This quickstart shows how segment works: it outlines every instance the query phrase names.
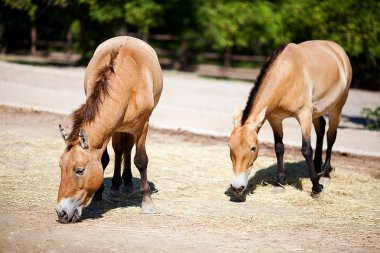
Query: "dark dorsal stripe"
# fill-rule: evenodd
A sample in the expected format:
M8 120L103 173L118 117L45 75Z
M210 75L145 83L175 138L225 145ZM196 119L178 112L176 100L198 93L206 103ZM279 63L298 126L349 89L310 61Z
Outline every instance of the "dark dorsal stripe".
M247 103L242 115L241 124L244 125L252 109L255 99L256 96L263 82L266 75L277 58L283 51L286 47L289 44L284 44L275 50L272 54L267 60L266 62L261 69L259 74L253 87L250 92Z
M100 106L104 102L105 97L109 96L109 89L108 80L111 75L115 74L114 69L114 61L118 54L118 50L113 50L110 54L110 59L107 65L103 66L96 74L95 83L90 95L87 99L85 104L82 105L76 110L72 113L72 117L73 123L72 130L67 139L68 147L70 147L77 142L81 126L85 123L93 121L99 112Z

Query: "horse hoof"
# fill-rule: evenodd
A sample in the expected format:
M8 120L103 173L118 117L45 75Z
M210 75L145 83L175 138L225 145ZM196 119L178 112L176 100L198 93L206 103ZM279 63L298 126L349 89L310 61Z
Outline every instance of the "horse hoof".
M99 211L104 210L104 205L102 200L95 200L93 199L90 204L87 208L88 209L91 211Z
M123 188L123 193L130 194L132 194L134 192L134 188L133 187L129 187L125 186Z
M154 214L155 212L155 207L154 203L149 203L143 202L141 206L141 213L144 214Z
M235 195L230 197L230 201L235 202L245 202L246 200L246 195Z
M120 197L121 193L120 195L120 190L118 189L115 190L111 189L109 193L109 197L112 199L116 199Z
M329 186L331 183L331 178L327 177L321 177L319 181L325 188Z
M312 191L311 193L311 197L315 199L317 199L321 197L323 193L324 192L315 193L317 192Z
M313 186L311 196L314 198L318 198L322 195L323 189L323 185L319 185L319 187L315 188Z
M280 186L273 186L272 193L274 194L281 193L285 191L285 188Z

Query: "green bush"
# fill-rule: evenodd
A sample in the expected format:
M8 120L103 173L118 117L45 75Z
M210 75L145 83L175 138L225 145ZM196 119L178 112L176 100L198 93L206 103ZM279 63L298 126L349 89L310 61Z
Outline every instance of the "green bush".
M366 129L371 130L375 130L379 131L380 129L380 106L378 106L373 110L372 110L369 108L363 108L361 114L366 118L367 124L365 127Z

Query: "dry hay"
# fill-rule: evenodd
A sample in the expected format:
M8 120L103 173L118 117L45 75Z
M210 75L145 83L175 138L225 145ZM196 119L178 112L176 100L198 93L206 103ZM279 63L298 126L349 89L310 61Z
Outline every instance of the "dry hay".
M287 164L288 182L283 193L273 195L271 182L276 178L276 159L272 156L260 156L251 173L250 186L253 190L243 203L230 202L226 193L232 171L227 146L223 144L208 145L193 143L183 143L167 140L156 142L150 140L146 147L150 159L148 177L154 190L153 199L157 208L157 215L163 217L178 217L197 229L206 227L223 228L219 232L224 233L228 230L242 233L260 228L264 230L269 228L292 229L317 227L332 233L345 231L351 229L362 233L363 238L370 234L368 241L370 247L378 247L380 216L379 180L365 174L344 170L344 164L334 164L337 168L332 174L332 183L318 199L310 198L311 185L306 164L300 159L286 157ZM33 211L34 215L55 217L54 206L60 178L58 159L65 145L58 139L46 139L26 140L12 132L2 132L0 150L0 213L25 212ZM106 191L105 196L105 211L98 220L98 226L108 226L110 222L116 225L112 228L117 230L117 221L125 217L139 217L139 205L142 197L138 192L130 196L125 195L116 202L107 197L112 175L113 156L110 148L111 162L105 174ZM133 166L134 184L137 189L139 182L137 170ZM90 212L83 215L88 218L94 217ZM107 225L99 222L103 219L107 221ZM85 219L82 224L90 221Z

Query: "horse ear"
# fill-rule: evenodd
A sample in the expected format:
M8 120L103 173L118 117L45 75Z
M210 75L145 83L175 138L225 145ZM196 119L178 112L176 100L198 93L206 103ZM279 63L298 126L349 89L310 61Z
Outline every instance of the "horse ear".
M61 124L59 124L59 128L61 133L61 135L64 141L68 140L67 139L67 133L64 128L63 128Z
M88 150L89 150L89 146L88 137L86 133L83 129L80 129L79 134L80 145L83 149Z
M265 107L256 117L252 119L253 118L248 119L250 120L249 125L252 128L256 130L260 128L261 128L262 124L263 125L265 118L267 107Z
M234 127L238 127L241 126L242 112L242 111L241 107L236 107L234 111L233 119L234 125Z

